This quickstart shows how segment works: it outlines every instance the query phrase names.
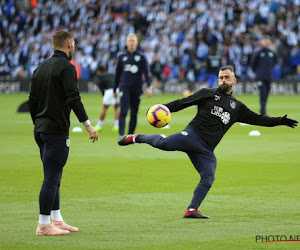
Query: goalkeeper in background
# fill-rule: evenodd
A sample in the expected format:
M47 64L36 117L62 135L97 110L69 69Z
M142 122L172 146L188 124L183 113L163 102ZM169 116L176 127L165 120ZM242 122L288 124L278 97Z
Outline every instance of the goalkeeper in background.
M194 105L198 105L198 111L195 117L184 130L166 137L157 134L153 135L139 134L131 134L122 137L118 140L119 145L123 146L135 143L145 143L165 151L181 151L187 153L190 159L201 178L199 183L195 189L193 198L184 215L184 218L208 219L208 215L203 215L198 209L211 187L215 179L215 174L217 163L214 150L224 135L235 122L239 122L269 127L284 125L293 128L297 126L298 121L287 118L287 115L280 117L271 117L259 115L250 110L246 105L236 99L232 95L233 87L237 81L232 66L226 66L219 69L218 78L218 88L209 89L205 88L188 97L165 104L171 112L176 112Z

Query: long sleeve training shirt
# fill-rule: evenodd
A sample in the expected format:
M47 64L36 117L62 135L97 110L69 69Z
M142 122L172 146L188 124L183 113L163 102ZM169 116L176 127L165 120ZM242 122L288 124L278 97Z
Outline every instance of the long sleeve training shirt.
M190 106L197 105L198 107L198 112L194 118L187 127L191 127L195 129L206 142L213 151L217 145L228 130L235 122L241 122L253 125L257 125L269 127L280 125L280 117L271 117L259 115L251 110L244 104L233 97L232 94L227 95L218 88L212 89L202 89L189 97L181 99L165 104L171 112L176 112Z
M72 109L81 123L88 119L87 115L81 100L77 84L76 71L75 67L69 62L66 53L55 49L53 56L38 66L33 75L31 81L29 100L28 102L32 119L35 126L35 131L51 134L69 134L70 120L70 113Z
M144 55L140 51L136 51L131 54L128 50L126 53L122 54L118 57L118 62L116 67L116 71L114 85L114 93L119 86L120 91L125 88L135 89L138 91L142 91L143 81L143 76L145 77L148 88L151 84L151 79L149 75L148 63Z
M251 62L252 69L255 71L257 80L266 80L271 81L272 79L272 72L273 68L277 62L277 58L275 53L271 50L270 49L262 48L254 54L254 55Z

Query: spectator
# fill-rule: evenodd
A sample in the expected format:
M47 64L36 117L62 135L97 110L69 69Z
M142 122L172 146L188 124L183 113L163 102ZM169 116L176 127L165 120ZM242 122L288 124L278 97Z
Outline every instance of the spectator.
M246 78L251 77L249 65L245 64L245 58L251 56L259 47L255 41L261 37L264 32L270 34L274 40L274 44L283 46L282 51L287 51L288 58L279 61L279 65L286 77L296 73L286 69L293 67L290 63L290 50L300 42L299 27L300 23L299 10L299 1L247 0L236 1L232 0L220 1L188 1L131 0L112 1L107 0L99 1L95 0L83 1L78 0L66 1L45 0L35 1L33 8L28 10L19 9L13 0L8 1L0 1L0 56L4 55L7 66L0 60L0 65L10 77L16 77L19 65L25 65L29 72L33 72L38 63L50 57L51 47L48 37L52 35L59 29L65 29L73 33L79 52L73 57L82 69L82 78L91 78L99 64L106 66L114 58L125 49L126 36L130 33L138 33L141 40L140 49L147 53L147 59L151 62L154 55L159 54L162 64L171 67L175 64L174 72L183 67L185 77L191 69L192 62L187 50L197 54L199 61L206 60L209 47L216 46L222 51L222 66L225 60L232 60L236 68L236 73L239 77ZM250 54L244 54L244 47L247 42L251 44ZM247 39L240 39L246 34ZM184 61L177 60L184 57ZM287 61L289 65L284 65Z
M161 62L160 61L160 57L156 55L156 56L153 57L153 61L150 66L150 71L152 75L153 81L153 88L152 90L154 94L157 94L161 92L161 78L163 70L163 66Z
M207 80L207 85L211 88L216 86L217 82L217 77L219 69L221 66L221 54L217 52L217 51L216 47L210 47L209 56L208 54L206 62Z

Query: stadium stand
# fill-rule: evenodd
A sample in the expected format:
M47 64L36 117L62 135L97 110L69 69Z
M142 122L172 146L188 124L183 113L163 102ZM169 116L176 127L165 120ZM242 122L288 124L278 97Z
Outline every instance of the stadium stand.
M160 62L164 67L162 74L163 79L186 77L195 82L206 80L206 59L211 48L222 57L222 65L229 64L234 65L237 76L242 79L254 78L249 62L252 55L259 47L258 41L263 34L269 34L273 40L273 49L278 55L279 61L274 70L274 75L276 79L300 77L300 0L224 0L220 1L210 0L120 0L113 1L107 0L98 1L94 0L70 0L66 1L50 0L31 1L30 8L24 9L17 7L16 1L6 0L0 0L0 78L30 77L37 65L52 54L52 47L49 41L53 33L59 30L67 30L72 33L76 41L76 53L74 57L76 63L81 69L80 79L88 79L92 77L98 65L108 65L109 71L114 71L115 59L119 53L123 51L125 46L125 38L128 33L137 33L141 40L140 47L144 51L150 65L155 56L159 56Z

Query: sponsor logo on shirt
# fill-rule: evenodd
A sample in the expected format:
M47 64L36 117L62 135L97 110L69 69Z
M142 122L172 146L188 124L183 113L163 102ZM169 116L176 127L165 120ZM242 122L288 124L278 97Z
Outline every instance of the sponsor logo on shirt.
M138 72L138 66L136 65L129 64L125 64L124 69L124 71L127 71L128 73L128 71L134 74Z
M124 57L123 57L122 61L127 61L128 58L126 56Z
M211 110L211 114L212 114L216 116L221 118L221 120L224 124L228 124L230 120L230 113L225 111L225 113L223 109L224 108L217 106L213 106L215 107Z

